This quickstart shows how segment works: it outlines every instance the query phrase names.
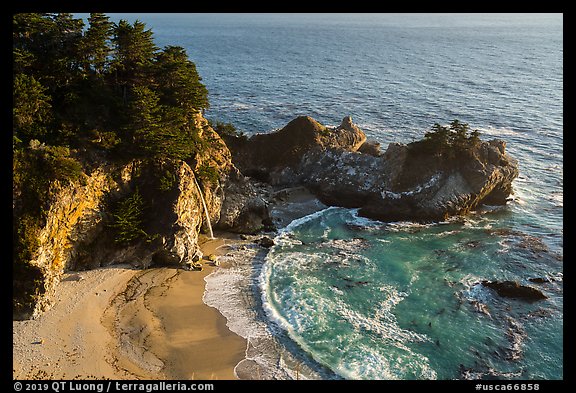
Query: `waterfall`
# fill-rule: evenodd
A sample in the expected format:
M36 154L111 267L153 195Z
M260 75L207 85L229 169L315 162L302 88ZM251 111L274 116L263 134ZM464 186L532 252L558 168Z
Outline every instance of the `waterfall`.
M203 208L207 222L208 227L210 236L210 239L214 239L213 231L212 228L208 211L204 196L198 182L197 183L196 175L194 175L194 180L197 188L200 194L203 206Z

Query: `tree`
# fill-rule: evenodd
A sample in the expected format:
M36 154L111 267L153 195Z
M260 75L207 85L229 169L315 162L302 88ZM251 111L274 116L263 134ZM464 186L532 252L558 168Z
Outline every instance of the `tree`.
M127 120L124 130L124 140L129 143L132 147L138 148L145 144L144 142L148 134L160 126L159 99L156 93L146 86L134 86L131 90L130 98L125 113Z
M110 22L108 17L101 13L91 13L88 19L89 27L85 33L82 41L82 45L84 60L84 72L92 72L98 75L102 75L106 69L111 48L109 44L114 23Z
M414 151L431 152L437 155L444 156L450 159L469 153L470 148L477 146L480 142L480 134L478 130L474 130L468 137L469 125L456 119L447 126L443 126L437 123L433 125L430 131L425 133L424 141L410 143Z
M124 104L127 103L128 88L146 84L155 53L158 49L153 41L153 32L149 29L145 31L145 24L137 20L132 26L125 20L119 20L121 21L114 25L112 41L114 45L113 52L113 59L111 65L114 75L114 82L120 89Z
M14 74L28 72L32 72L35 65L37 65L37 44L41 39L41 35L50 28L51 22L46 19L42 14L36 13L20 13L13 16L13 70Z
M427 141L434 147L439 149L443 149L449 146L449 141L450 131L448 127L442 126L438 123L435 123L432 127L430 132L425 133L425 141Z
M469 138L468 139L468 144L474 146L478 145L480 142L480 133L478 129L472 131Z
M53 92L59 92L65 89L80 76L80 55L83 24L82 19L74 19L70 13L61 13L57 14L17 14L14 18L14 34L17 38L14 42L14 47L31 54L34 61L30 65L33 75Z
M467 123L462 123L456 119L450 123L450 139L451 145L455 147L462 148L466 147L467 143L467 134L469 127Z
M208 92L205 86L201 82L201 78L198 74L194 63L189 60L185 50L181 47L175 46L168 46L156 56L156 60L154 66L154 79L158 88L162 103L166 105L175 106L183 109L189 113L198 112L209 107L208 98Z
M121 244L127 244L139 238L147 238L148 234L143 230L144 208L144 200L139 192L138 187L132 194L118 202L113 213L113 221L110 225L114 232L114 242Z
M51 98L46 94L47 90L44 86L33 77L19 72L14 78L13 91L13 137L17 140L27 143L31 139L40 139L46 132L46 127L51 117Z

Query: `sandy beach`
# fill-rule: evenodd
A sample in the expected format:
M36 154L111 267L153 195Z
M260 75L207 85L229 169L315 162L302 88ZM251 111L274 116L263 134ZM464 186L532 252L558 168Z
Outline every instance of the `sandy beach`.
M35 320L13 321L13 379L236 379L234 368L244 357L247 341L226 328L226 319L215 309L204 304L202 300L205 286L204 278L214 270L226 268L225 264L217 268L205 259L203 271L189 271L173 268L134 269L128 266L116 266L88 271L68 273L63 276L51 308ZM226 253L226 243L234 240L221 237L214 240L201 239L201 245L204 255Z
M138 379L161 380L316 379L323 377L306 366L306 360L300 358L270 333L269 323L258 303L261 295L255 287L255 279L268 250L254 243L263 235L243 236L221 232L215 234L215 240L200 235L199 245L204 255L203 271L189 271L172 267L137 269L127 265L118 265L92 270L64 274L53 299L51 308L34 320L13 321L13 379ZM279 190L270 209L277 227L282 228L291 221L324 207L304 188ZM212 254L218 257L221 266L215 266L207 257Z

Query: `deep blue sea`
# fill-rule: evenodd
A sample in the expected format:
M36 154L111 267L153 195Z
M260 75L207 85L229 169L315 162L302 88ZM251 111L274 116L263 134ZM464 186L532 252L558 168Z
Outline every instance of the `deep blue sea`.
M298 115L308 115L326 125L337 125L348 114L370 138L381 142L384 150L389 142L408 142L420 138L435 123L445 124L456 118L481 131L482 139L504 138L509 153L519 161L520 174L514 185L514 198L505 208L485 208L464 219L424 225L405 222L385 223L363 219L352 209L328 208L294 222L280 232L257 278L265 314L275 326L279 326L304 354L344 379L449 379L472 378L531 379L563 379L563 15L557 14L176 14L111 15L112 19L141 20L153 29L156 44L184 46L209 91L208 119L230 122L247 134L268 132L282 127ZM484 280L511 280L540 289L549 299L531 303L500 297L479 283Z

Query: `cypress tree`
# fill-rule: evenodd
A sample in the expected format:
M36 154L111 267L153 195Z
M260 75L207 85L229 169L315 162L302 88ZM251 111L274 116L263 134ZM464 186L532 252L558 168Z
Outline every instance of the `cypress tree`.
M124 105L127 104L129 88L134 86L147 84L149 80L150 69L155 54L158 49L153 41L153 35L151 29L145 30L145 25L137 19L132 26L125 20L121 20L119 23L114 25L112 41L114 45L113 52L114 56L111 66L114 73L114 83L119 87Z
M85 33L82 42L82 46L84 58L84 63L83 68L86 73L92 72L98 75L102 75L106 69L111 48L109 42L111 38L113 23L109 21L109 17L101 13L91 13L88 19L89 27Z
M168 46L156 56L156 61L154 65L154 78L157 85L162 102L164 104L181 108L190 113L196 112L209 108L208 99L208 93L206 88L201 82L201 78L198 74L195 64L189 60L185 50L181 47L175 46Z
M51 99L47 92L46 88L32 76L21 73L14 76L13 91L13 140L16 142L27 142L32 139L42 139L46 132L46 128L51 118Z

